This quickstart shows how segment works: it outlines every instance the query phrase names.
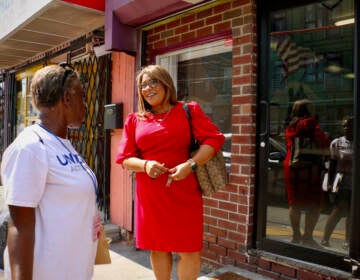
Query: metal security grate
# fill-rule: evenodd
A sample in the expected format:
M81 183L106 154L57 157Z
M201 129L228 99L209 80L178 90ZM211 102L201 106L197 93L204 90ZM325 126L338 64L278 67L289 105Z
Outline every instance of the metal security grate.
M111 86L110 88L111 62L111 55L107 55L98 58L93 56L73 63L74 67L78 72L84 87L86 108L86 120L79 130L68 129L69 137L75 147L95 173L98 179L99 195L99 208L105 221L109 221L110 191L109 177L110 169L109 165L110 161L110 136L108 131L104 129L104 105L109 103Z

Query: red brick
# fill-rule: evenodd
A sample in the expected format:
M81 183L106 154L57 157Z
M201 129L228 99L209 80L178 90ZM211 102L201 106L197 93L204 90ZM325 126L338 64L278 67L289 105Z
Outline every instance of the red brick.
M190 23L190 30L198 29L204 26L204 20L200 20Z
M187 25L183 25L179 27L174 30L174 32L176 35L185 33L189 31L189 26Z
M228 218L228 212L223 210L217 209L211 209L211 214L212 216L221 218L226 219Z
M298 277L296 278L303 280L322 280L323 278L320 274L310 271L300 269L299 271L298 269Z
M237 65L243 65L241 64L251 63L251 54L248 54L244 55L240 57L233 58L233 63Z
M206 9L208 10L201 11L197 14L197 18L200 19L208 17L212 15L213 14L213 10L212 8L210 9Z
M209 215L204 215L204 216L203 220L205 224L216 226L217 226L217 218L215 218Z
M213 196L211 197L222 200L227 200L229 199L229 195L228 193L219 191L220 192L217 192L211 195Z
M230 21L226 22L222 22L218 24L215 24L214 28L214 32L216 33L224 31L229 30L231 29L231 25Z
M215 244L209 244L209 250L211 250L218 254L225 256L226 256L226 248L225 248L221 246L219 246Z
M213 26L209 25L211 26L207 26L203 28L198 29L196 32L197 32L197 36L200 37L205 37L213 33Z
M174 35L174 34L173 30L166 30L162 32L161 33L161 38L164 39L165 39Z
M173 28L179 26L180 22L180 19L176 19L178 20L175 20L171 22L170 22L165 26L168 28Z
M184 24L189 23L195 20L195 14L190 15L186 16L181 19L181 23Z
M204 206L203 209L203 214L206 215L210 216L211 215L210 210L211 212L211 207L208 207Z
M216 235L222 237L226 236L226 234L227 230L218 228L213 226L209 226L209 233L215 234Z
M206 19L206 25L209 25L217 23L222 21L222 16L220 15L214 15L216 16L212 16Z
M228 252L228 256L235 260L236 263L242 262L246 262L246 256L243 254L238 251L240 250L235 250L229 249Z
M201 252L203 258L206 258L215 260L216 258L216 253L210 249L208 250L202 250L202 254Z
M166 40L167 44L168 45L172 45L180 42L180 36L176 36L169 38Z
M233 1L232 3L232 7L236 7L246 5L244 4L249 4L250 2L250 0L236 0L238 1Z
M226 202L220 201L219 204L219 208L222 209L226 210L227 211L236 212L237 210L237 205L233 203Z
M240 233L234 232L229 232L228 234L228 238L233 239L231 240L238 241L240 243L239 246L245 242L245 235Z
M214 7L214 13L220 13L230 9L231 7L231 3L224 3L226 4L219 5Z
M147 39L149 43L151 43L159 40L160 39L160 35L161 34L157 33L149 36L148 37Z
M204 233L203 238L204 241L207 241L212 243L216 243L217 238L215 237L217 236L208 233Z
M223 238L219 237L221 238L218 238L217 244L223 247L232 249L236 249L237 246L236 245L237 243L231 240Z
M223 16L223 18L224 20L236 18L240 17L242 13L242 9L240 8L232 10L229 11L226 11Z
M166 41L164 40L160 40L162 41L159 41L155 43L154 44L154 49L160 49L166 47Z
M228 184L226 187L226 192L233 193L237 193L238 191L237 186L232 184ZM237 164L232 164L230 168L232 173L239 173L239 166L235 165Z
M229 230L236 231L237 227L237 224L233 222L229 221L221 220L218 221L218 226L225 229Z
M158 33L165 30L166 29L165 25L161 25L154 28L154 33Z
M270 270L271 266L271 262L267 260L265 260L261 258L258 261L258 266L266 270Z
M185 33L181 35L181 40L183 41L187 41L191 40L195 38L195 33L194 31L190 31L192 32Z
M219 206L219 201L215 199L207 197L204 197L203 199L203 203L208 206L211 207L218 208Z
M234 221L241 223L246 223L246 215L242 214L229 213L229 220Z
M272 266L272 271L275 272L286 275L291 277L295 277L296 275L296 269L292 267L291 267L276 263L273 263Z
M279 273L271 272L273 271L264 270L260 268L258 268L257 273L269 278L274 279L281 279Z
M251 75L245 75L247 76L239 77L234 77L233 80L233 84L247 84L251 83L252 79L251 80Z

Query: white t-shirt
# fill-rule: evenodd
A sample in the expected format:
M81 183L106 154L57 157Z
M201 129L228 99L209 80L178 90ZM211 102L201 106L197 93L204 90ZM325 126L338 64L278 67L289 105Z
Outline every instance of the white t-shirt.
M96 179L93 173L72 146L69 140L58 138L38 125L34 125L25 129L4 152L1 167L2 180L5 190L6 205L12 205L36 208L35 240L33 274L33 280L88 280L92 278L97 244L92 238L94 216L97 212L95 191ZM11 280L7 250L5 250L4 255L5 275Z

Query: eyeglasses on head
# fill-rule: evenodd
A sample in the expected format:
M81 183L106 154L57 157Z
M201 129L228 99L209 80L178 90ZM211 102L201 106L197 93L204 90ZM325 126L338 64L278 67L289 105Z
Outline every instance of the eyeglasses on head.
M64 75L62 81L62 88L64 87L66 80L70 74L72 74L74 71L74 69L72 65L66 62L63 62L59 63L59 66L63 68L65 70Z

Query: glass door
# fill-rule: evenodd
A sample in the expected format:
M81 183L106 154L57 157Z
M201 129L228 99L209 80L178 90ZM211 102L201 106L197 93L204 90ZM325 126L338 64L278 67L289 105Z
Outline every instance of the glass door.
M266 244L285 243L294 253L314 250L329 254L348 255L351 232L351 222L350 211L352 198L354 99L354 0L344 0L342 1L324 1L270 12L267 34L268 41L267 51L268 63L264 69L267 77L266 92L263 98L263 111L267 115L266 124L262 129L262 135L260 141L260 157L266 159L265 167L266 179L261 185L267 189L262 194L264 229L262 233Z

